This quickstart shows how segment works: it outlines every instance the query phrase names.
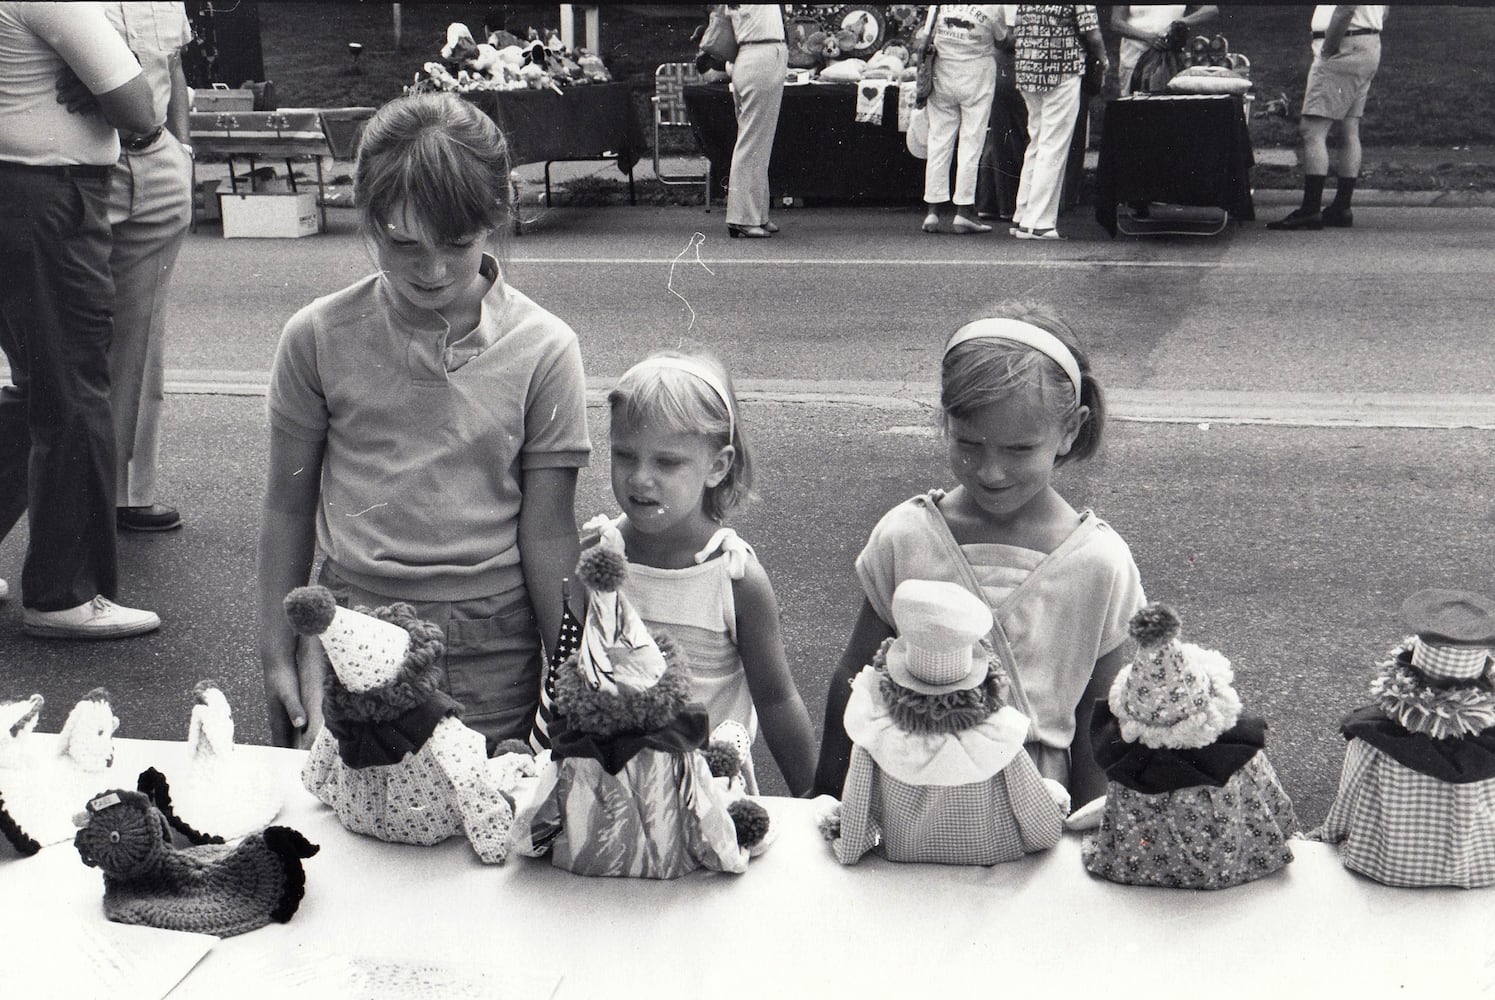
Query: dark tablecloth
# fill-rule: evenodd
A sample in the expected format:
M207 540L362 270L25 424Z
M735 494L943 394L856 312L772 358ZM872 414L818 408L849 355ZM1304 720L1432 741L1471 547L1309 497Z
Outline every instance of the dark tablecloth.
M1230 94L1193 97L1152 96L1123 98L1109 102L1105 111L1096 180L1096 219L1113 237L1117 231L1117 206L1118 202L1149 201L1224 209L1239 220L1255 219L1250 180L1254 156L1241 98Z
M786 87L768 173L773 197L790 196L825 202L876 202L910 204L923 202L925 161L908 153L904 134L897 129L898 89L890 86L885 92L882 125L855 122L856 84L813 84ZM998 100L993 109L992 129L1001 133L994 142L989 138L978 180L977 208L1010 216L1026 137L1026 110L1014 89L1005 105ZM736 137L736 121L731 93L725 83L685 87L684 98L693 128L716 177L726 184ZM1078 129L1071 157L1071 175L1066 179L1064 205L1075 203L1083 161L1083 129Z
M577 85L563 89L559 94L552 90L474 91L462 95L495 120L509 141L512 161L515 165L558 160L616 157L619 171L628 174L646 147L642 126L635 111L632 84L623 83Z

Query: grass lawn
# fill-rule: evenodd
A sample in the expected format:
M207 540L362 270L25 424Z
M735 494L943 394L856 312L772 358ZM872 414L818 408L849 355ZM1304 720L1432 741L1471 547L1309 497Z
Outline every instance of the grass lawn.
M486 24L524 34L529 27L558 28L558 6L431 3L402 4L402 47L395 50L391 5L382 3L276 3L258 4L266 75L276 82L280 103L286 106L377 105L401 93L424 62L438 58L448 23L461 20L479 35ZM1458 161L1458 147L1495 146L1495 117L1482 112L1495 77L1495 60L1448 57L1448 40L1459 39L1461 52L1495 51L1495 6L1395 6L1388 16L1382 63L1361 130L1365 147L1421 147L1446 151L1445 161ZM1257 148L1295 146L1295 115L1309 62L1307 5L1225 5L1211 32L1225 33L1233 49L1251 60L1258 110L1279 94L1287 94L1294 117L1255 115L1250 126ZM602 54L615 78L637 83L636 112L647 123L653 70L658 63L692 58L689 36L701 19L698 7L687 5L604 5L601 14ZM1366 187L1495 190L1495 167L1450 162L1384 164L1368 156L1365 169ZM1259 170L1258 186L1296 186L1296 169ZM359 75L351 74L347 42L363 44ZM658 198L667 202L694 194L677 188L659 189ZM1101 23L1109 38L1109 7L1101 7ZM577 196L613 198L598 189ZM1099 108L1091 132L1099 138Z

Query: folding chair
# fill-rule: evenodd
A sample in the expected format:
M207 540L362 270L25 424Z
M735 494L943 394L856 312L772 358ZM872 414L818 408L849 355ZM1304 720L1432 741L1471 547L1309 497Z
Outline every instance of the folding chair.
M690 128L690 123L683 97L684 86L704 82L692 62L663 63L657 67L655 77L655 93L651 101L653 109L653 166L657 179L662 183L671 185L702 184L705 209L709 213L711 202L711 167L709 159L705 161L703 172L666 174L661 165L660 141L662 128Z

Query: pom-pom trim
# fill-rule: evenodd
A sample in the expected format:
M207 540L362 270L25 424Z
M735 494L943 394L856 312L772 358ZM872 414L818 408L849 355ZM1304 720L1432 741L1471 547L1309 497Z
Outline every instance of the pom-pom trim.
M588 589L595 592L610 592L618 590L626 579L628 570L626 556L606 545L599 544L581 554L577 567L577 576Z
M294 588L285 598L283 604L288 620L297 634L310 636L323 634L330 625L337 608L336 600L327 588L319 586Z
M1127 742L1139 742L1151 748L1192 749L1210 745L1223 733L1238 724L1243 704L1232 685L1233 673L1228 659L1218 651L1184 643L1182 649L1192 664L1204 673L1209 683L1209 695L1204 705L1172 725L1151 725L1126 715L1126 688L1134 667L1130 663L1120 670L1108 694L1108 704L1119 722L1122 738Z
M1436 739L1452 739L1478 735L1495 725L1495 692L1483 679L1449 686L1433 686L1410 662L1413 640L1410 636L1391 650L1389 658L1378 664L1381 673L1371 682L1370 691L1382 713L1411 732L1425 734Z
M1138 610L1132 617L1128 626L1130 635L1142 646L1154 646L1171 640L1180 634L1181 623L1176 613L1167 605L1152 603Z
M728 803L727 812L733 821L739 846L750 849L761 843L769 832L770 820L767 810L760 804L748 798L740 798Z

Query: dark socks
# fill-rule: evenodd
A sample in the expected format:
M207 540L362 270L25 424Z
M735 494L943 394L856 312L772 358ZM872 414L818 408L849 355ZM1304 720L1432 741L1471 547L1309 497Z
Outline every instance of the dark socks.
M1304 191L1302 204L1299 210L1300 214L1309 214L1321 212L1323 190L1327 179L1326 175L1304 175Z
M1332 211L1341 212L1348 210L1351 206L1351 202L1357 181L1357 177L1339 177L1334 198L1330 207Z

